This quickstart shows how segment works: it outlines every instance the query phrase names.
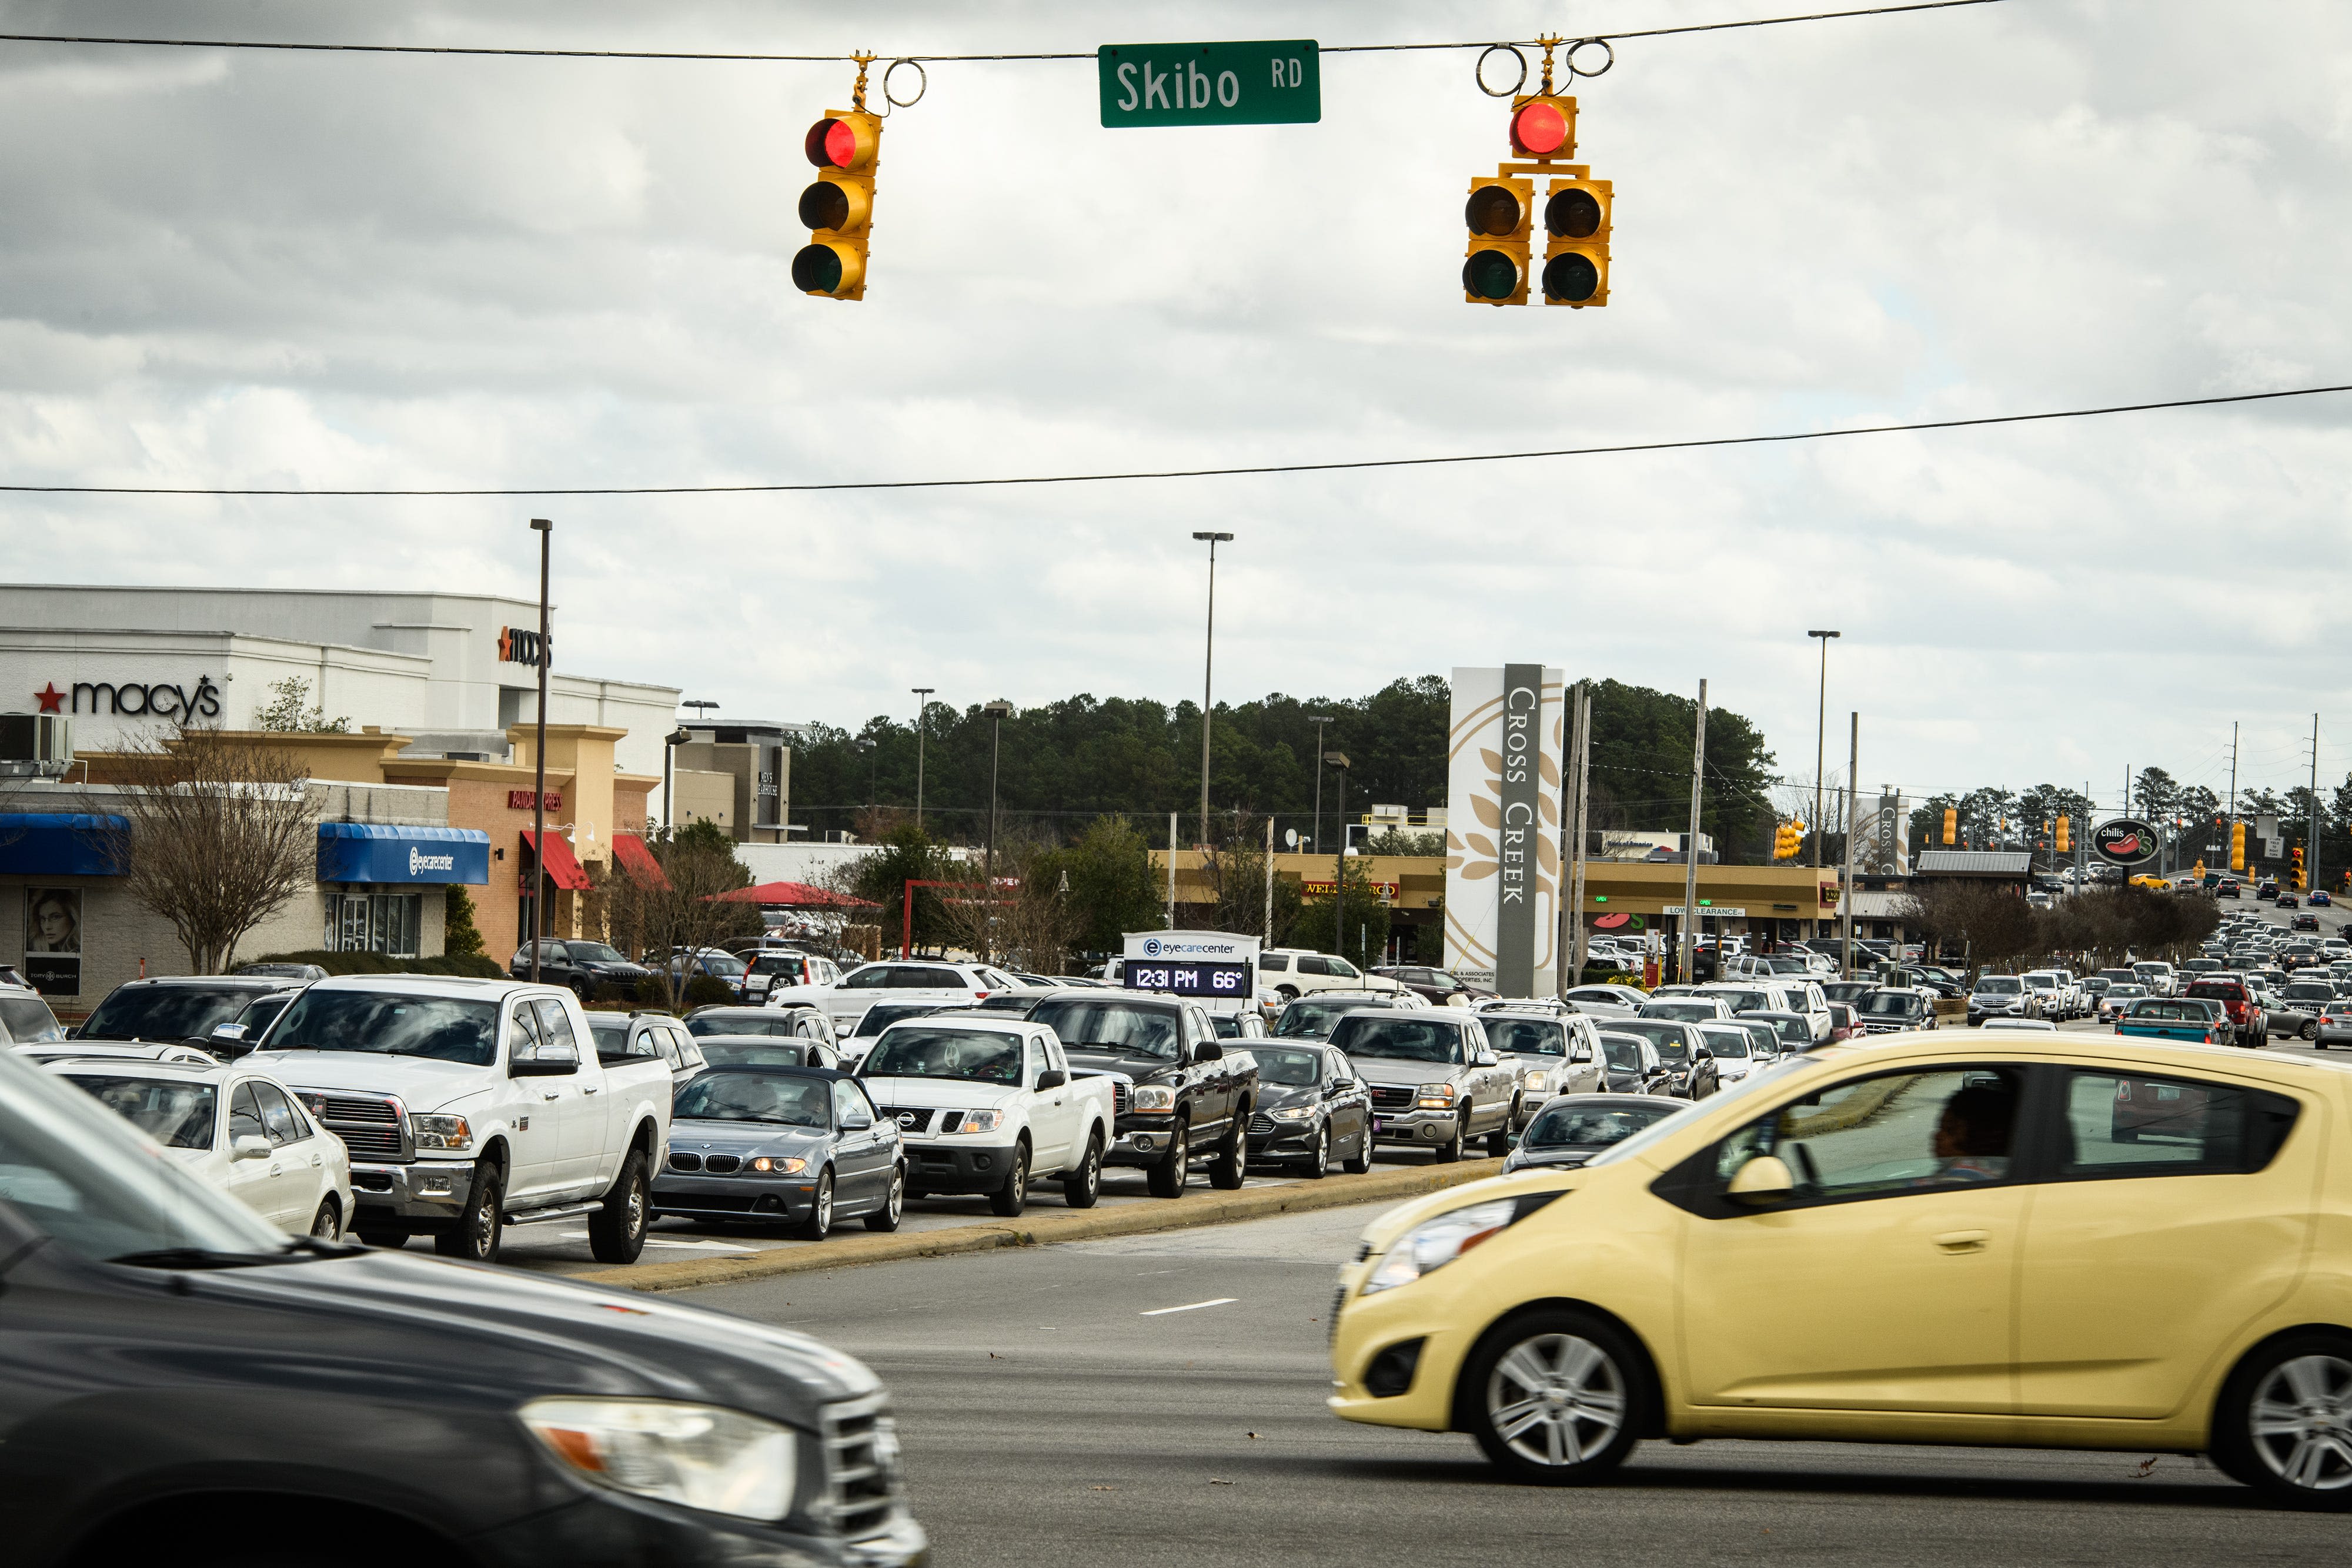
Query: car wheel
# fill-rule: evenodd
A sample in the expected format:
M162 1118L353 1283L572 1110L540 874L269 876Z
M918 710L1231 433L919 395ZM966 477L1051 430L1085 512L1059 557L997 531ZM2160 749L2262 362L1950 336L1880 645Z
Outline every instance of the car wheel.
M1232 1191L1241 1188L1246 1180L1247 1143L1245 1134L1246 1106L1237 1106L1229 1122L1228 1134L1211 1161L1209 1171L1213 1186L1219 1190Z
M1066 1207L1077 1209L1091 1208L1097 1205L1099 1197L1103 1148L1100 1134L1090 1134L1087 1151L1081 1165L1063 1177L1062 1187Z
M905 1166L899 1164L893 1166L884 1204L881 1208L865 1217L865 1225L871 1231L887 1233L897 1230L901 1220L907 1191Z
M1169 1147L1160 1163L1149 1168L1147 1176L1148 1189L1152 1197L1171 1199L1181 1197L1189 1174L1189 1127L1180 1120L1172 1129Z
M587 1228L593 1254L600 1262L616 1265L633 1264L641 1255L650 1220L649 1182L646 1154L632 1149L603 1201L603 1209L589 1217Z
M1510 1136L1518 1113L1516 1101L1511 1111L1506 1117L1486 1137L1485 1152L1489 1158L1504 1158L1510 1153Z
M434 1235L435 1250L441 1256L487 1263L497 1260L502 1237L502 1174L496 1162L484 1162L478 1170L463 1217L454 1228Z
M1466 1105L1454 1120L1451 1138L1434 1151L1435 1163L1444 1164L1458 1163L1463 1157L1467 1138L1467 1121L1470 1108Z
M1511 1479L1541 1484L1579 1484L1599 1479L1621 1464L1636 1442L1638 1393L1644 1385L1638 1358L1619 1331L1601 1320L1571 1311L1546 1311L1526 1314L1488 1337L1465 1366L1457 1405L1464 1422L1492 1463Z
M1300 993L1295 987L1288 985L1276 987L1276 992L1286 1003L1297 1000Z
M809 1215L796 1229L796 1235L803 1240L822 1241L831 1234L834 1218L835 1186L834 1172L828 1167L821 1173L816 1185Z
M1029 1147L1025 1142L1015 1144L1013 1153L1011 1167L1003 1185L988 1195L991 1210L1000 1217L1016 1217L1022 1213L1025 1205L1030 1160Z
M2336 1511L2352 1509L2352 1341L2336 1334L2299 1333L2258 1349L2231 1375L2216 1405L2211 1457L2221 1469L2277 1502L2303 1509Z
M1358 1153L1343 1161L1342 1169L1349 1175L1364 1175L1371 1171L1375 1142L1369 1116L1360 1134Z
M314 1239L332 1242L340 1240L341 1233L341 1218L336 1200L331 1197L322 1200L310 1228L309 1234Z
M2305 1024L2300 1032L2301 1038L2307 1041L2316 1042L2318 1036L2318 1025L2315 1019Z
M1318 1126L1314 1140L1304 1160L1302 1170L1304 1175L1310 1179L1322 1179L1328 1176L1330 1166L1330 1144L1328 1126Z
M368 1227L362 1226L352 1232L358 1240L370 1247L394 1249L404 1248L412 1238L412 1233L405 1228Z

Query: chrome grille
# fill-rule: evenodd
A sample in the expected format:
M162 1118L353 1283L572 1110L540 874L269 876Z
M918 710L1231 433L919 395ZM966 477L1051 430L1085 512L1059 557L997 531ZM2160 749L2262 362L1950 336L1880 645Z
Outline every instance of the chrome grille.
M734 1174L741 1165L740 1157L733 1155L714 1155L706 1157L704 1166L709 1173L716 1175Z
M414 1159L414 1149L408 1134L404 1104L395 1098L336 1095L305 1092L299 1094L319 1124L342 1140L352 1158L358 1161L404 1163Z
M1124 1115L1129 1112L1130 1101L1130 1085L1126 1081L1114 1082L1114 1115Z
M673 1169L688 1172L698 1171L702 1168L702 1156L697 1154L673 1150L668 1162Z
M854 1541L883 1531L899 1508L898 1442L895 1424L883 1396L877 1394L825 1406L819 1418L824 1477L824 1494L815 1510L822 1521L845 1538Z
M1371 1097L1374 1107L1384 1110L1395 1110L1411 1109L1417 1096L1417 1090L1414 1086L1376 1085L1371 1088Z

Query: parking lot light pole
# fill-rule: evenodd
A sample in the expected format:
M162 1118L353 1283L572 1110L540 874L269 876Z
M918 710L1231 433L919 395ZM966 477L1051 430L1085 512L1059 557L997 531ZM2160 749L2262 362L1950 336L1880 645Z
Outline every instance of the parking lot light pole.
M1823 788L1822 772L1825 762L1825 734L1826 652L1828 641L1841 637L1842 633L1835 630L1811 630L1807 632L1809 638L1819 639L1821 643L1821 669L1817 721L1816 796L1813 821L1813 868L1817 873L1822 870ZM1821 936L1821 922L1816 918L1814 936Z
M1309 844L1310 849L1319 846L1320 824L1320 795L1323 773L1323 745L1326 727L1333 720L1333 716L1308 716L1308 721L1317 727L1316 747L1318 761L1315 788L1313 829Z
M549 687L550 572L552 520L530 519L530 528L541 533L540 612L537 653L538 676L534 754L535 780L533 799L533 882L530 978L535 984L541 980L541 951L545 925L545 772L546 711Z
M993 862L998 814L998 765L1002 720L1013 712L1013 706L1007 700L998 699L984 705L982 711L992 721L991 798L986 842L984 880L987 885L982 944L983 960L992 959L992 931L996 894Z
M1209 802L1211 758L1210 737L1212 717L1214 610L1214 571L1217 544L1233 541L1235 536L1231 532L1196 531L1191 536L1194 540L1208 542L1209 553L1206 642L1204 655L1204 692L1203 695L1200 841L1205 849L1209 836Z
M929 696L938 688L909 688L919 698L916 729L918 743L918 766L917 818L916 825L919 833L922 826L923 810L924 760L924 735Z
M1340 831L1335 856L1334 915L1334 955L1344 956L1343 930L1345 862L1347 837L1344 813L1346 780L1351 764L1346 754L1337 751L1322 753L1321 761L1336 769L1339 775L1337 817Z

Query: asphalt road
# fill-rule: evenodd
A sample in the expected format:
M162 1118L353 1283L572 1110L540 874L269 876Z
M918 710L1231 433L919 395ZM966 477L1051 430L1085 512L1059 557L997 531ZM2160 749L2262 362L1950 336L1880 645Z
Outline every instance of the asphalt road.
M2198 1459L2136 1455L1753 1443L1644 1444L1611 1485L1559 1492L1496 1483L1467 1438L1352 1427L1326 1414L1325 1333L1335 1267L1377 1209L1360 1207L1193 1231L804 1275L693 1292L696 1304L798 1328L867 1360L891 1384L901 1418L912 1500L945 1565L1180 1564L1674 1564L1769 1563L1967 1565L2306 1563L2352 1544L2352 1520L2272 1511ZM1776 1304L1759 1302L1758 1332L1769 1333Z

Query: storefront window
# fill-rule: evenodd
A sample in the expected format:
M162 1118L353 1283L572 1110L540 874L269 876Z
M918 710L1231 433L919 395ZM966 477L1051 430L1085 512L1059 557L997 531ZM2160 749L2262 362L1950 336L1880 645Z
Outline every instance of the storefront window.
M330 895L328 901L327 937L330 949L343 951L372 951L396 957L418 957L422 922L422 895L404 894Z

